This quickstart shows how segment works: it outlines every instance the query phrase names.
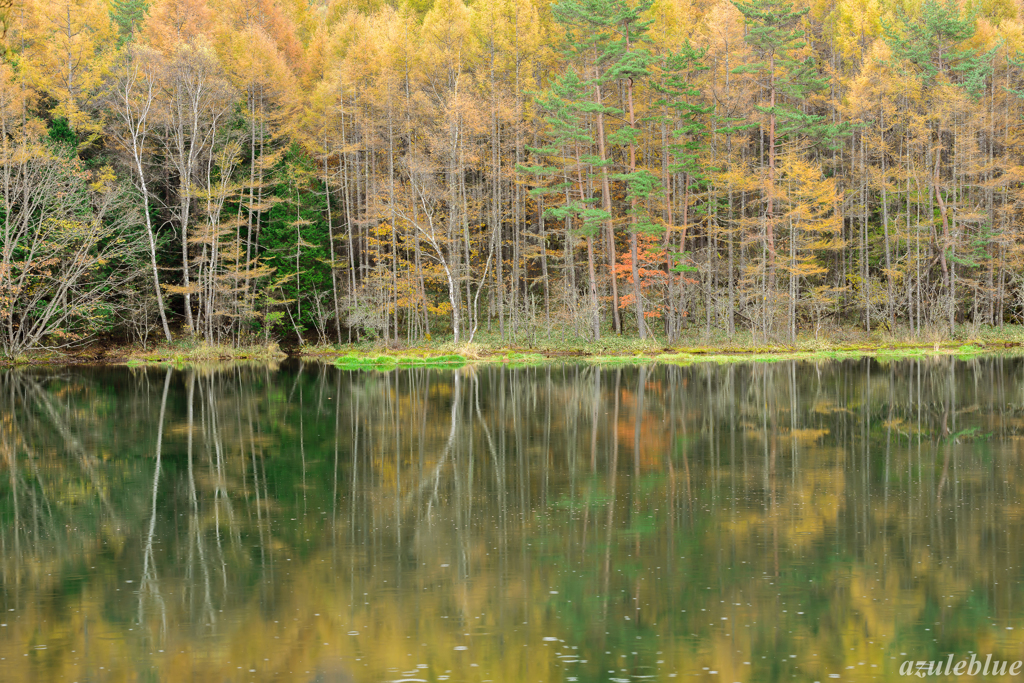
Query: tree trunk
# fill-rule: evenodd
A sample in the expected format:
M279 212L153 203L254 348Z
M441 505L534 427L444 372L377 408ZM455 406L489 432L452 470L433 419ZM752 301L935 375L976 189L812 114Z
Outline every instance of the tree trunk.
M610 188L606 166L607 156L605 142L603 113L599 110L596 117L597 129L597 136L601 169L602 206L608 217L605 223L606 233L607 258L611 282L612 298L613 330L617 334L621 334L622 330L619 308L619 300L617 282L617 277L615 273L616 257L613 223L611 216L612 209ZM602 106L602 99L601 88L598 83L595 87L596 103L599 109Z

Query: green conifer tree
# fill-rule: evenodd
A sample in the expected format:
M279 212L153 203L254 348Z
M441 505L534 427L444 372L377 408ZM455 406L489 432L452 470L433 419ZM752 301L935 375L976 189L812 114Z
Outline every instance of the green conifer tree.
M962 17L957 1L951 0L941 3L936 0L926 0L914 17L909 17L902 8L896 7L896 22L883 22L884 34L898 68L906 67L928 87L933 87L939 78L943 77L956 84L975 97L984 86L986 79L991 72L993 52L983 53L976 49L961 47L976 33L976 11L971 11Z
M148 0L110 0L110 15L111 19L118 29L120 45L131 41L135 34L140 30L149 6Z
M767 118L768 164L768 179L765 191L765 241L770 267L774 266L776 252L774 229L775 205L775 187L777 168L777 145L780 134L780 123L784 128L798 112L797 108L784 102L784 95L798 95L799 84L794 78L799 72L800 60L793 54L805 47L799 23L809 8L797 9L787 0L752 0L745 2L734 0L734 4L746 19L747 31L745 38L757 57L757 61L736 67L734 73L754 73L768 94L769 105L754 107Z
M640 338L645 338L647 334L638 266L637 233L658 233L662 227L650 219L646 201L652 194L660 193L661 185L657 176L646 169L638 169L636 151L641 133L634 104L636 85L649 77L654 57L643 45L652 20L642 18L652 5L654 0L641 0L633 7L624 0L562 0L551 7L555 17L567 30L565 55L588 66L591 74L588 84L594 91L596 97L588 109L595 114L602 186L603 209L607 213L609 264L612 271L613 301L616 317L619 304L615 277L613 220L609 179L625 183L629 205L626 215L628 220L634 289L633 300ZM626 96L626 111L615 110L604 103L602 92L615 82L623 84ZM607 175L607 161L617 156L608 147L619 147L625 160L621 173ZM625 123L612 132L606 124L607 116L625 116ZM616 318L616 331L622 330Z
M532 196L543 198L548 205L545 216L565 222L567 235L566 254L566 272L571 275L575 267L571 242L574 236L582 236L587 243L590 305L592 317L589 322L593 339L600 339L600 321L598 308L593 241L599 233L601 225L610 217L607 211L596 206L597 198L591 196L588 190L594 169L608 164L593 152L595 143L593 134L587 124L588 99L585 81L571 68L553 82L548 90L537 97L536 102L548 114L543 118L547 125L548 143L545 147L527 147L528 151L549 165L523 164L517 167L518 172L534 177L541 184L529 192Z
M708 130L707 120L715 105L704 104L702 91L692 83L696 76L707 69L704 60L706 51L696 49L687 39L677 52L668 54L665 58L658 78L653 85L661 97L654 103L661 115L652 118L668 128L665 146L665 169L666 219L669 226L675 226L675 217L671 191L673 185L682 189L679 246L671 245L671 229L665 234L666 264L669 273L668 310L665 318L666 332L671 340L680 326L675 319L675 295L672 284L673 274L680 274L680 292L682 288L682 273L696 271L696 267L686 262L685 241L691 215L690 211L691 195L707 189L707 169L702 156L706 148Z

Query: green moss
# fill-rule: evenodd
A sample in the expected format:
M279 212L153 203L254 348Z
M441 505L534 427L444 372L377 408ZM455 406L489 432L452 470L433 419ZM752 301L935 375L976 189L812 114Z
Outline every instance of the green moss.
M508 367L533 367L552 363L579 362L610 367L643 365L657 363L681 365L706 362L717 363L772 363L797 360L806 361L838 361L872 357L883 363L937 355L954 355L964 358L1005 351L967 343L955 349L901 342L888 344L850 345L816 349L793 347L678 347L667 351L664 347L630 352L612 352L608 349L547 350L543 353L503 348L476 348L478 357L471 360L460 354L431 353L431 349L419 349L393 354L365 353L351 350L332 359L337 367L350 370L369 369L389 370L399 367L451 367L468 363L499 363Z
M362 370L374 370L387 372L400 367L404 368L413 367L442 367L449 368L462 366L467 362L465 357L457 354L451 354L428 356L394 355L363 355L350 353L334 359L333 364L340 369L353 371Z
M894 361L915 358L921 358L928 355L928 351L921 348L900 348L896 349L883 349L874 354L879 361Z
M558 359L548 358L542 354L536 353L505 352L487 357L484 361L492 363L500 363L510 368L529 367L534 367L548 364Z
M986 350L975 345L969 344L964 344L956 350L956 357L960 360L969 360L979 355L986 353Z

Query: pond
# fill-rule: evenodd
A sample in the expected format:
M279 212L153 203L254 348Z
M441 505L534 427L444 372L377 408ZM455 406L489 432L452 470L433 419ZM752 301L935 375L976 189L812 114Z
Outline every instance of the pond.
M357 372L294 362L276 368L239 366L189 370L113 368L32 369L0 372L0 680L105 682L390 681L770 681L897 681L906 661L1024 660L1024 383L1024 360L947 358L613 367L567 364Z

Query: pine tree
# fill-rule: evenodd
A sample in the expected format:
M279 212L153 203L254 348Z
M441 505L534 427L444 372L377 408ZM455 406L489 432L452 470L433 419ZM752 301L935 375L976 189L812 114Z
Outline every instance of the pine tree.
M605 222L606 252L612 292L612 305L613 329L617 335L622 331L619 310L618 282L615 275L616 253L609 174L610 156L606 146L605 127L607 117L620 117L624 112L606 104L606 97L609 81L607 75L610 57L608 47L614 36L610 28L613 0L562 0L551 6L552 14L565 31L562 53L564 58L571 63L575 62L583 72L587 88L593 90L593 99L586 109L594 118L598 156L602 206L607 215Z
M651 220L646 201L661 191L660 179L649 170L637 168L637 150L641 134L638 124L634 96L637 82L649 78L654 58L649 49L639 47L654 20L643 20L642 15L653 3L647 0L632 8L623 2L617 4L613 22L620 38L612 44L617 56L608 72L608 77L623 82L626 87L628 122L608 138L610 142L626 147L628 151L628 169L615 178L625 182L630 207L628 212L634 301L639 335L642 340L648 335L643 302L642 281L639 271L638 234L658 235L663 227Z
M704 60L707 51L695 49L689 41L685 41L678 51L667 55L654 87L661 96L655 103L662 113L653 119L661 122L666 129L663 153L665 157L663 164L665 173L664 184L667 229L665 235L666 266L669 273L668 286L668 314L665 319L667 335L672 339L679 325L675 319L675 294L672 286L674 272L680 275L680 291L683 284L683 273L697 270L692 264L686 263L685 242L690 221L691 194L705 190L708 179L703 156L707 146L707 118L715 107L710 104L704 104L702 92L693 83L698 73L708 70ZM672 189L674 185L682 189L681 207L682 211L678 249L672 248L672 234L676 227Z
M529 191L532 196L543 199L547 205L544 216L565 222L566 228L566 272L571 279L574 268L572 241L574 236L582 236L587 242L590 307L592 316L590 321L591 333L594 339L600 339L600 334L593 241L599 233L601 225L610 217L607 211L595 206L597 199L589 196L588 188L595 168L603 168L606 164L593 151L595 140L587 125L586 115L588 102L584 82L572 68L553 82L548 90L537 97L536 102L549 114L543 119L547 125L548 143L545 147L526 147L531 154L546 160L550 165L518 165L517 170L521 173L531 175L547 183ZM572 227L574 221L578 227L574 231Z
M768 94L768 105L759 105L754 108L767 118L768 159L768 173L765 202L766 246L770 264L774 263L776 251L774 230L775 216L775 188L779 139L802 134L818 138L825 133L823 116L805 111L806 97L825 88L826 80L818 75L812 58L800 56L806 45L799 24L809 9L797 9L787 0L753 0L746 2L734 0L734 4L745 17L747 24L746 40L757 56L758 61L735 68L732 73L751 73L757 76Z
M590 66L592 75L588 83L595 91L595 99L590 108L596 116L598 150L601 163L603 208L607 213L608 247L612 278L616 331L621 331L621 323L617 318L618 296L614 262L614 237L609 179L622 181L627 189L629 233L634 287L639 288L641 280L637 271L637 232L652 234L660 232L661 226L651 220L646 207L647 197L660 192L660 182L656 175L645 169L638 169L636 152L640 134L634 99L637 83L649 77L654 58L649 49L642 47L652 20L642 18L653 4L653 0L641 0L633 7L623 0L563 0L551 7L555 17L567 30L566 54ZM622 83L626 94L626 111L618 111L603 103L603 90L614 83ZM643 297L638 288L633 298L639 335L645 339L648 328L644 322ZM626 158L622 173L607 175L606 162L615 155L608 145L619 148ZM605 117L626 116L625 124L614 131L607 131Z
M314 328L322 336L316 314L319 296L331 290L330 270L326 226L320 218L326 213L326 197L317 185L316 170L308 157L302 154L297 144L292 146L285 153L280 164L280 173L276 184L269 189L274 196L281 198L268 212L266 223L261 235L261 246L264 264L274 269L274 290L269 295L278 297L276 304L282 307L291 327L301 341L304 331ZM303 192L308 187L314 187L319 191Z
M948 0L941 4L935 0L925 0L912 18L901 7L896 8L897 22L883 22L885 40L889 44L895 63L915 76L926 86L934 87L938 80L945 79L958 85L971 94L976 95L991 72L992 53L982 53L979 49L962 47L976 32L976 10L962 17L957 0Z
M132 40L141 27L149 7L148 0L110 0L110 15L112 22L116 25L119 35L119 43L122 44Z

